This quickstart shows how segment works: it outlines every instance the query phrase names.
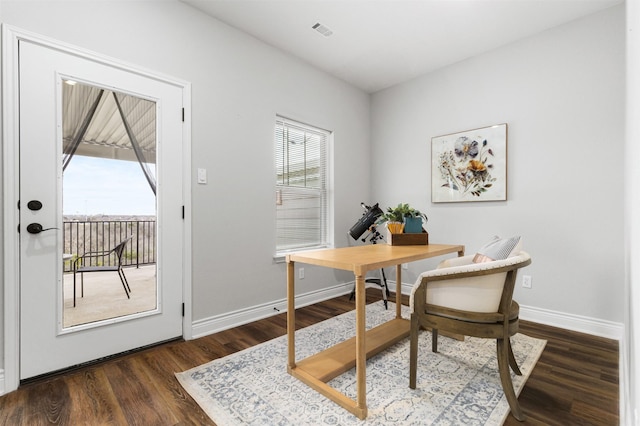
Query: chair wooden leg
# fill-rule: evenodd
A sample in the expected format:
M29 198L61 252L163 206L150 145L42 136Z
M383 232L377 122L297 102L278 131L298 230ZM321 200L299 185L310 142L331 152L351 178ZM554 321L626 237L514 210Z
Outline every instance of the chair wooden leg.
M520 370L516 360L513 353L511 344L510 339L507 339L508 347L509 360L509 364L512 370L516 375L521 376L522 374L521 370Z
M502 387L510 407L512 415L519 421L524 421L526 418L518 402L513 386L510 373L509 364L509 344L505 342L505 339L497 339L497 353L498 365ZM510 341L507 337L506 342Z
M411 315L410 338L410 372L409 370L410 378L410 382L409 386L412 390L416 388L417 365L418 343L418 336L420 329L419 322L416 314L415 313Z
M438 340L438 329L434 328L432 328L432 352L437 352Z

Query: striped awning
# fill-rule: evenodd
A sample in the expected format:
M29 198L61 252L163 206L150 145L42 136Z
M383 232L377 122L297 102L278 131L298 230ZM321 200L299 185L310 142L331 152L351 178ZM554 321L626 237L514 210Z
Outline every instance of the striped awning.
M66 81L63 85L63 150L67 154L84 122L88 120L87 126L73 155L78 155L138 161L131 138L126 129L124 117L146 162L154 164L156 157L156 102L146 99L89 85ZM116 95L120 105L121 111L116 102ZM96 108L91 114L92 107ZM93 104L97 99L97 105Z

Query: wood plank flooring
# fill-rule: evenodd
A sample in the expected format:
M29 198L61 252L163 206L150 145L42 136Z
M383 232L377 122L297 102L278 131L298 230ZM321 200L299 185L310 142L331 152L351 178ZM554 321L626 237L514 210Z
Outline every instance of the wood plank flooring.
M282 335L286 334L286 318L284 313L266 319L187 342L181 341L166 343L156 347L125 355L97 364L23 385L16 391L0 397L0 425L210 425L214 424L176 381L173 373L185 370ZM528 417L526 422L519 422L509 414L505 425L615 425L619 424L618 409L618 342L606 339L527 322L521 322L521 333L548 340L546 348L519 397L520 404ZM347 295L297 310L297 329L307 326L353 309L354 305ZM367 292L368 303L379 301L381 291L370 288Z

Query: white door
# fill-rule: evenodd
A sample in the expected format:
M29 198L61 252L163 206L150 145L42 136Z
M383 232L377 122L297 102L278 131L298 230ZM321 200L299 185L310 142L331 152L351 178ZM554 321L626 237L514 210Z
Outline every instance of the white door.
M158 342L182 336L183 218L182 124L183 88L145 75L26 41L19 41L20 136L20 379L25 379ZM63 269L62 156L62 88L65 81L72 81L138 97L154 102L156 114L156 225L157 239L151 241L156 252L155 277L157 285L153 307L144 311L86 324L68 326L64 324L65 297L69 298L69 289L65 293ZM118 275L113 271L112 280L119 292L115 297L126 296ZM34 234L26 230L30 224L40 224L44 231ZM93 274L85 274L85 294L89 293L88 281ZM136 286L130 277L131 295L136 294ZM67 253L75 258L83 253ZM124 297L122 305L130 300Z

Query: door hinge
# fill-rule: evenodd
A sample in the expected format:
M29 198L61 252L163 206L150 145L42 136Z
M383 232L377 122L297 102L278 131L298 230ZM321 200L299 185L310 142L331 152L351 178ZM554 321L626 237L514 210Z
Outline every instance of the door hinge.
M182 303L182 317L186 316L185 315L185 303Z
M186 121L185 120L185 108L182 108L182 122Z

